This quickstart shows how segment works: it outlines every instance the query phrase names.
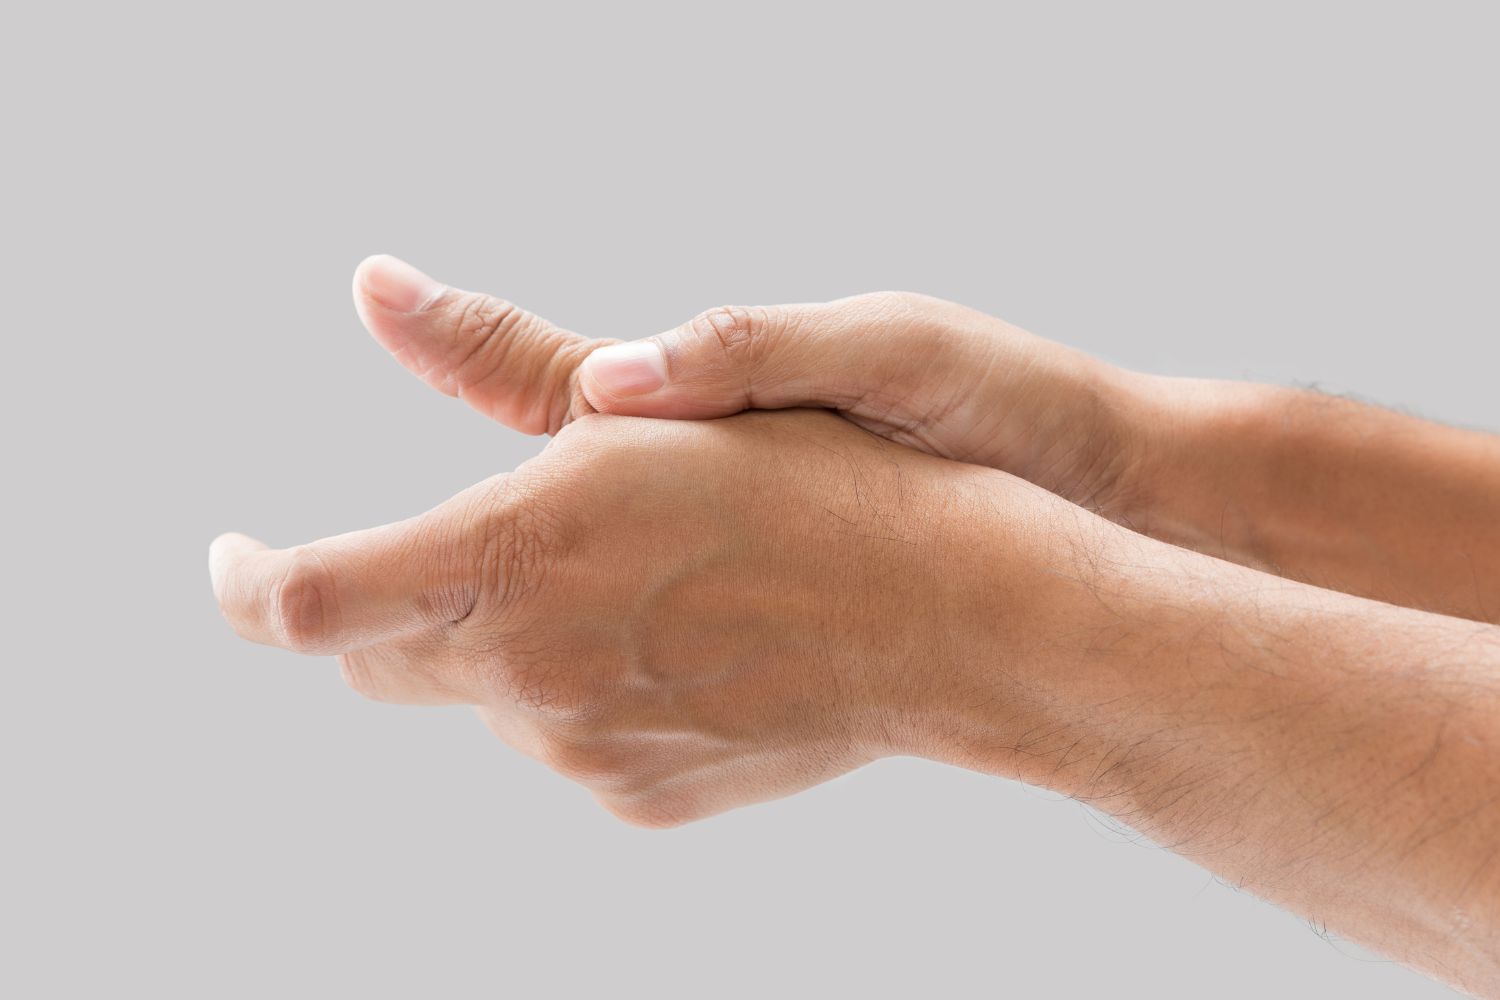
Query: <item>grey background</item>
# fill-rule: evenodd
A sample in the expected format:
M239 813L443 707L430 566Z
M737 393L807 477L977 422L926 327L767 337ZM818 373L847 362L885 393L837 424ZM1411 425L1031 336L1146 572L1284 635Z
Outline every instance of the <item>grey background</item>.
M237 642L216 615L204 567L206 542L228 528L284 544L412 514L540 448L422 387L366 338L348 302L351 268L368 252L397 252L449 282L498 292L585 333L643 337L718 303L819 299L893 286L954 298L1124 364L1158 371L1319 383L1454 422L1496 428L1497 26L1489 4L1081 6L1062 4L962 14L927 3L899 13L760 5L545 7L8 6L0 29L5 144L0 245L6 324L6 633L1 991L9 995L372 996L828 994L869 995L1445 996L1447 991L1310 928L1051 795L917 761L887 761L795 798L661 834L620 826L578 789L496 744L465 711L376 707L343 690L335 666Z

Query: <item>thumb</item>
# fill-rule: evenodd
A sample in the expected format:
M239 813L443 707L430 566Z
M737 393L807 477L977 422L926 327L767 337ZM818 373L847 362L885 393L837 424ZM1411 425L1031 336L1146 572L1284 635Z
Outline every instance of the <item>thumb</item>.
M669 332L645 340L604 347L587 355L578 372L579 388L592 410L629 415L692 419L721 416L751 408L768 409L810 405L836 408L856 417L907 423L924 419L942 399L973 390L1002 344L994 329L999 322L943 301L907 293L881 292L826 303L713 309ZM1011 336L1028 337L1008 327Z
M848 353L855 345L846 344L836 352L833 342L858 322L853 316L841 316L829 305L794 305L763 307L723 307L706 312L672 331L643 340L606 346L590 354L580 366L577 382L592 409L619 414L689 419L722 416L753 408L767 409L809 404L839 406L843 386L854 381L838 376L844 359L831 357L835 353Z
M592 410L577 389L576 368L591 350L615 342L589 339L565 330L500 298L447 287L398 258L378 254L361 262L354 275L354 301L366 329L400 362L435 389L459 398L496 421L528 434L554 433L574 417Z

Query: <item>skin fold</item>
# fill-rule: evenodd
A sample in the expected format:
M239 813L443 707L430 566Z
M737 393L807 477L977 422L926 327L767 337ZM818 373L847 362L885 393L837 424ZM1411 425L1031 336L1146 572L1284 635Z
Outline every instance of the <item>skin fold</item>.
M540 456L408 521L275 551L241 535L221 536L209 553L215 593L228 620L245 638L338 659L347 682L367 697L414 704L472 703L500 738L587 786L607 809L635 824L667 827L802 789L887 755L916 755L1050 788L1091 803L1232 882L1477 995L1500 996L1500 494L1500 448L1494 439L1311 393L1127 373L959 306L895 292L823 304L715 310L650 340L626 345L577 337L498 299L446 288L393 258L371 258L356 273L356 305L375 338L422 379L508 426L554 437Z

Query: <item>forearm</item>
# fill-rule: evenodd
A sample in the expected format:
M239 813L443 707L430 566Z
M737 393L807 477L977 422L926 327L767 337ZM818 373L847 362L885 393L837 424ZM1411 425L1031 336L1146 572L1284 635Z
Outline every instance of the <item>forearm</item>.
M1152 536L1310 583L1428 610L1493 621L1500 615L1500 575L1483 571L1500 563L1500 439L1457 431L1330 397L1238 383L1163 378L1130 373L966 307L910 293L876 293L826 303L713 309L666 333L630 345L596 341L564 331L502 300L445 287L393 258L372 258L362 265L356 285L361 314L374 335L422 378L518 430L553 433L575 418L593 412L678 419L720 417L746 410L811 406L837 409L866 430L937 456L1004 470Z
M1106 526L1081 545L1054 553L1057 571L1030 627L1055 638L1038 645L1035 662L995 662L980 655L933 756L1058 790L1102 809L1228 880L1415 966L1488 995L1500 995L1500 682L1500 629L1324 591L1210 559Z
M1142 377L1137 383L1143 441L1122 507L1131 526L1151 536L1305 582L1410 607L1492 622L1500 620L1500 437L1451 428L1360 403L1316 393L1244 383Z

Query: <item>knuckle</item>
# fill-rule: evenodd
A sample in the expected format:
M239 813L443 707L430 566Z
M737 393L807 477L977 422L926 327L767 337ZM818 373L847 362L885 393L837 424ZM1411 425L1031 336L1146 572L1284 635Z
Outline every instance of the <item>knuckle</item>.
M333 639L337 632L338 608L334 577L326 562L314 547L304 546L292 551L290 562L271 595L269 614L273 628L288 648L296 652L316 653Z
M530 315L509 301L477 293L468 293L459 303L453 322L452 353L446 360L445 391L452 395L461 396L466 389L484 380L501 366L516 332L529 321Z
M472 574L479 583L478 592L488 594L497 608L512 604L537 586L544 571L551 534L546 504L541 502L529 491L508 484L500 494L480 503L479 509L470 514L477 524L473 534L477 536L472 557L477 560Z
M447 619L458 626L487 622L486 613L500 610L531 589L545 559L553 532L548 511L554 506L543 498L535 476L530 469L526 475L497 476L472 488L434 512L435 534L444 539L429 546L435 560L452 563L444 576L459 582L437 597L446 602Z
M423 622L449 624L464 620L475 611L481 595L478 583L469 563L467 539L454 535L445 519L430 513L415 521L408 557L411 562L425 564L430 580L410 596Z
M775 311L759 307L721 306L701 313L688 323L696 337L718 344L727 361L732 365L753 362L760 355L764 342L774 335L777 324Z
M555 433L571 420L592 410L575 375L580 364L596 345L572 335L508 301L477 293L469 293L456 305L450 352L443 365L441 389L462 399L504 374L504 384L526 388L509 392L510 420L527 433Z

